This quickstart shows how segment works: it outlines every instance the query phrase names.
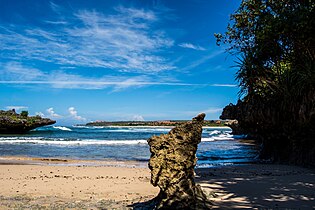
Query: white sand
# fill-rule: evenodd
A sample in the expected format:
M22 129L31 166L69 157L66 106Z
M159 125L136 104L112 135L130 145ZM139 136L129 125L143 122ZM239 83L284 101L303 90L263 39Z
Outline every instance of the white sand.
M0 209L27 209L40 207L49 209L53 208L80 209L84 208L93 209L105 208L110 209L129 209L128 205L139 202L147 201L158 195L159 189L150 185L150 170L144 167L146 163L126 162L110 162L106 161L98 162L93 161L57 160L47 160L27 158L12 158L0 159L0 196ZM221 168L201 169L196 170L196 181L200 184L214 205L213 209L257 209L261 208L276 209L315 209L315 175L314 170L291 166L279 165L255 165L240 165ZM120 167L110 166L116 164Z

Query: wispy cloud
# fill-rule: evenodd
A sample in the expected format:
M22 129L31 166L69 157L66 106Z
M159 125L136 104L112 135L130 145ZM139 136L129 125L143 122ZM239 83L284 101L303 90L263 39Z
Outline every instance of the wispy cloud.
M2 50L2 57L19 60L37 60L54 63L65 66L98 67L110 69L122 72L154 73L174 69L167 59L159 54L161 50L165 50L173 46L174 41L166 35L164 31L159 29L155 29L154 24L159 21L159 17L151 10L131 8L121 6L115 8L111 15L106 15L93 10L83 10L72 13L60 20L42 20L55 26L50 28L52 29L24 26L20 26L8 25L0 27L0 46ZM63 8L52 2L50 4L53 11L58 12Z
M133 115L131 119L133 121L144 121L144 117L140 115Z
M44 22L49 24L56 25L65 25L69 23L65 21L53 21L45 20Z
M26 80L41 79L44 75L44 73L36 68L24 66L20 63L16 62L7 62L9 63L2 64L0 63L1 72L0 76L0 80L9 80L13 79L18 80Z
M0 81L0 84L27 84L31 85L33 84L50 85L55 88L80 89L102 89L110 87L114 88L113 93L130 87L154 86L193 86L210 87L208 86L217 87L237 87L237 85L231 84L209 84L191 83L169 82L164 82L144 81L138 80L135 78L133 79L127 79L123 81L101 81L86 79L83 81L58 81L54 80L50 81L17 81L13 80L9 81ZM117 76L116 80L123 79Z
M224 53L224 50L217 50L215 51L214 51L208 55L204 56L198 60L195 61L183 68L181 68L181 71L185 71L190 70L194 68L199 66L199 65L203 64L216 57L217 56L222 55L220 54Z
M113 76L109 75L101 77L88 77L76 74L65 73L65 71L57 70L49 72L44 72L38 69L31 67L24 66L20 63L15 62L11 62L4 64L0 64L3 69L0 75L0 84L31 85L48 85L54 88L65 89L102 89L112 87L114 93L128 88L135 87L140 87L150 85L171 85L182 86L188 84L176 82L175 84L169 77L155 76L151 75L151 76L142 75L138 76Z
M176 59L172 61L162 55L164 51L169 50L174 44L174 40L168 36L166 32L156 26L161 20L163 12L159 11L120 6L113 8L110 14L101 13L95 10L82 10L71 12L51 1L50 6L52 11L58 14L55 19L41 21L50 24L50 28L3 24L0 28L0 36L1 60L11 60L6 63L0 63L0 84L31 85L48 85L54 88L93 89L99 89L112 88L112 92L116 92L131 88L136 88L151 85L180 86L203 86L234 87L234 85L222 84L196 84L180 82L164 75L177 75L166 72L175 68ZM216 51L181 68L181 72L195 68L222 53L224 51ZM93 68L101 68L103 76L93 77L73 72L83 66L89 70ZM41 70L29 64L36 64L39 60L58 66L55 70L48 69ZM181 43L177 46L197 50L205 50L203 47L189 43Z
M195 115L199 113L211 114L218 113L222 112L223 108L220 108L213 107L203 110L187 111L184 112L185 115Z
M195 45L191 43L182 43L178 44L179 47L191 49L201 51L205 51L206 49L198 45Z
M237 87L237 85L233 84L213 84L210 86L217 87Z
M63 8L57 4L52 1L50 1L50 7L52 10L53 11L58 14L60 14L63 10Z
M36 68L24 66L20 63L16 62L10 62L5 64L0 64L0 68L2 68L2 72L0 75L0 84L29 85L48 85L53 88L62 89L99 89L112 88L112 92L118 92L130 88L137 88L145 86L186 86L207 87L211 86L216 87L238 87L234 84L214 84L186 83L178 81L175 79L170 77L157 75L124 76L113 76L109 75L101 77L88 77L80 75L67 73L64 71L59 70L48 72L44 72Z
M208 108L210 109L202 110L201 113L205 113L208 114L222 112L223 108Z
M170 77L155 75L126 76L113 76L109 75L101 77L88 77L80 75L67 73L64 71L58 70L50 72L44 72L36 68L24 66L20 63L16 62L10 62L5 64L0 64L0 68L2 68L2 74L0 74L0 84L29 85L48 85L53 88L62 89L99 89L112 88L112 92L118 92L130 88L137 88L145 86L187 86L206 87L210 86L217 87L237 87L235 84L212 84L184 83L176 80Z
M6 109L10 110L15 109L15 110L28 109L28 107L26 106L6 106Z

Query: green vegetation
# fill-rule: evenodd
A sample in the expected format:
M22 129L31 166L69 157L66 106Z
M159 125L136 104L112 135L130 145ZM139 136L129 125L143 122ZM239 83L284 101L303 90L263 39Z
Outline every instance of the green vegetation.
M314 65L315 53L315 38L314 34L315 28L315 2L311 0L243 0L238 10L231 17L231 22L225 34L215 34L218 44L224 43L229 45L228 52L238 55L239 59L237 63L238 70L236 78L241 88L240 94L241 98L237 105L230 105L223 111L222 119L233 118L238 120L240 126L250 134L263 142L262 156L280 161L288 161L301 164L314 164L315 160L315 71Z
M314 18L315 10L314 1L288 0L273 1L259 0L244 0L237 12L230 17L234 24L228 26L228 30L225 35L216 34L218 42L230 43L229 51L233 53L238 53L241 57L238 64L239 70L237 74L237 79L242 89L242 93L247 94L247 99L257 96L262 99L268 99L279 96L283 97L286 101L303 97L308 92L313 88L315 83L314 66L314 28L315 22Z
M22 111L20 114L22 117L27 118L28 116L28 111Z

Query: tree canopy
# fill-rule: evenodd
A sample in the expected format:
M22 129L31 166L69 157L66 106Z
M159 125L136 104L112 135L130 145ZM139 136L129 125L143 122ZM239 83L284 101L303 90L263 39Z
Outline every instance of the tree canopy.
M229 52L237 54L240 58L239 67L237 78L242 89L243 93L247 93L250 95L258 95L269 97L277 93L284 94L292 93L292 95L299 95L315 84L314 64L315 54L314 47L315 3L311 0L243 0L239 8L236 13L231 15L231 25L229 23L226 34L215 34L218 44L224 43L229 44Z
M238 56L236 79L239 83L242 98L237 105L229 105L226 110L234 110L232 115L236 117L241 127L251 134L263 140L265 152L270 156L282 155L281 159L288 159L293 152L299 156L294 162L301 162L304 156L308 156L304 160L310 159L315 162L315 70L314 66L315 54L315 1L311 0L243 0L237 11L231 15L231 22L227 28L227 32L223 34L215 34L218 45L224 44L228 45L227 51Z

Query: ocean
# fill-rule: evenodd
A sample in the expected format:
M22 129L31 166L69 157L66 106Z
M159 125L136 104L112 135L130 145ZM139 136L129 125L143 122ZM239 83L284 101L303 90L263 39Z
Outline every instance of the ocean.
M84 160L121 160L148 161L150 157L149 147L146 140L153 135L158 135L168 133L171 128L165 127L113 127L91 126L46 126L30 131L29 133L21 135L0 135L0 156L21 156L43 158L60 158ZM229 165L233 164L255 162L258 154L257 146L242 141L243 136L236 136L231 134L231 129L220 127L208 127L203 129L202 140L198 146L197 155L197 167L211 167Z

